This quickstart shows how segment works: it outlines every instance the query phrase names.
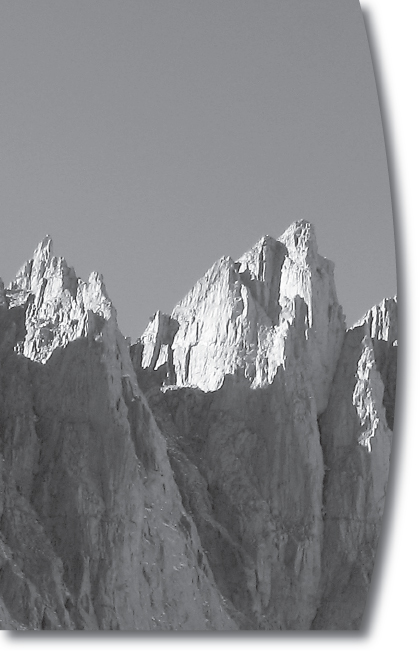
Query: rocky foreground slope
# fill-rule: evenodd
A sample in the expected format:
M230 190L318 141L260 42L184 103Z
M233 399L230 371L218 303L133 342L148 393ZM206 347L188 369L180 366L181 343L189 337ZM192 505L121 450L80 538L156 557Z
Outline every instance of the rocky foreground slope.
M397 338L397 300L388 298L347 331L333 281L333 264L318 254L313 228L307 221L295 222L278 240L266 236L237 262L225 257L216 263L169 315L158 312L139 341L131 347L118 329L115 310L97 273L83 283L62 258L53 257L50 237L44 239L7 289L0 283L0 629L234 630L241 629L345 629L360 628L382 521L394 417Z

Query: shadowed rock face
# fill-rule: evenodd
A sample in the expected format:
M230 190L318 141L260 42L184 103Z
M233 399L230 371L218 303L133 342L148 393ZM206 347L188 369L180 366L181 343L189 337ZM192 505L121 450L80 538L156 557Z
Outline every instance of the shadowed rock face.
M346 333L327 409L320 419L321 440L327 469L324 486L324 499L325 525L323 551L322 596L318 612L314 622L313 628L359 628L361 622L373 570L375 553L379 538L384 507L392 437L397 365L397 303L395 299L387 299L367 313L364 318Z
M65 260L53 258L49 240L44 240L8 290L2 289L0 358L0 470L0 615L2 629L51 629L193 630L238 628L229 614L229 606L217 588L194 523L184 509L168 459L165 442L135 378L126 342L117 328L116 317L99 276L93 274L86 285L77 279L68 286Z
M293 224L278 240L266 236L236 262L226 257L217 262L168 316L158 312L141 338L130 348L117 327L116 313L98 273L83 283L62 258L53 257L50 237L45 238L8 288L0 287L0 628L40 628L154 630L358 628L361 624L383 513L394 414L397 337L397 303L388 298L348 331L336 296L332 263L319 255L312 225L304 221Z

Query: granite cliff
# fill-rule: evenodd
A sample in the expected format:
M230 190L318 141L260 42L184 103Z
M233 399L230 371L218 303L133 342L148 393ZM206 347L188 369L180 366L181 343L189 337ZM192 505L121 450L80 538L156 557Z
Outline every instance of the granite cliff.
M0 283L0 628L9 629L233 630L238 629L347 629L361 626L383 515L394 417L397 339L397 299L387 299L348 330L333 284L333 263L319 255L313 227L307 221L294 222L279 240L266 236L237 261L222 257L168 315L158 312L132 347L118 329L116 312L106 292L102 277L94 272L85 283L63 259L53 256L51 239L47 236L7 289Z

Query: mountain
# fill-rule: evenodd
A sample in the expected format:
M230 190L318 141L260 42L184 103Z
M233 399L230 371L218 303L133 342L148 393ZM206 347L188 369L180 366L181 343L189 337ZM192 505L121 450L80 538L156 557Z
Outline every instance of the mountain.
M361 321L348 330L334 288L333 263L319 255L313 226L304 220L295 223L277 240L267 235L236 262L227 256L217 262L168 316L159 311L133 346L118 329L117 316L100 275L93 272L85 283L63 259L53 256L51 238L44 239L7 289L0 283L0 627L4 629L162 630L313 629L355 629L361 626L382 521L394 419L397 352L397 301L389 298L370 310Z

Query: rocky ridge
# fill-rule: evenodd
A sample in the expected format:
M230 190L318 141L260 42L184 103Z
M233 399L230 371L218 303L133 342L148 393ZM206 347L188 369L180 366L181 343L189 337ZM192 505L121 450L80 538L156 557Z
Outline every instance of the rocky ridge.
M195 526L183 507L166 454L166 445L136 381L126 342L117 327L115 311L107 296L101 277L92 273L87 284L78 279L62 258L53 257L50 239L46 237L6 291L2 288L0 363L1 428L0 541L0 627L15 629L49 629L193 630L238 628L229 615L229 607L216 586Z
M222 257L168 315L158 312L138 341L132 347L119 331L115 310L98 273L83 283L65 261L52 255L51 240L47 235L7 289L0 285L0 627L5 628L45 628L154 630L360 628L382 521L394 418L397 342L397 301L389 298L370 310L358 324L347 330L333 279L333 263L319 255L312 224L296 221L278 240L266 236L237 261Z
M331 382L345 331L344 317L337 299L333 275L334 264L319 255L313 227L308 222L302 221L291 226L278 241L266 235L247 253L236 262L229 258L220 259L174 309L170 317L158 313L139 341L143 348L141 366L156 370L165 363L173 383L179 386L195 386L209 392L219 389L227 375L239 372L250 381L252 388L261 387L272 383L280 366L285 364L285 350L292 329L300 328L306 343L306 351L312 360L306 369L312 374L311 380L318 410L325 409Z

